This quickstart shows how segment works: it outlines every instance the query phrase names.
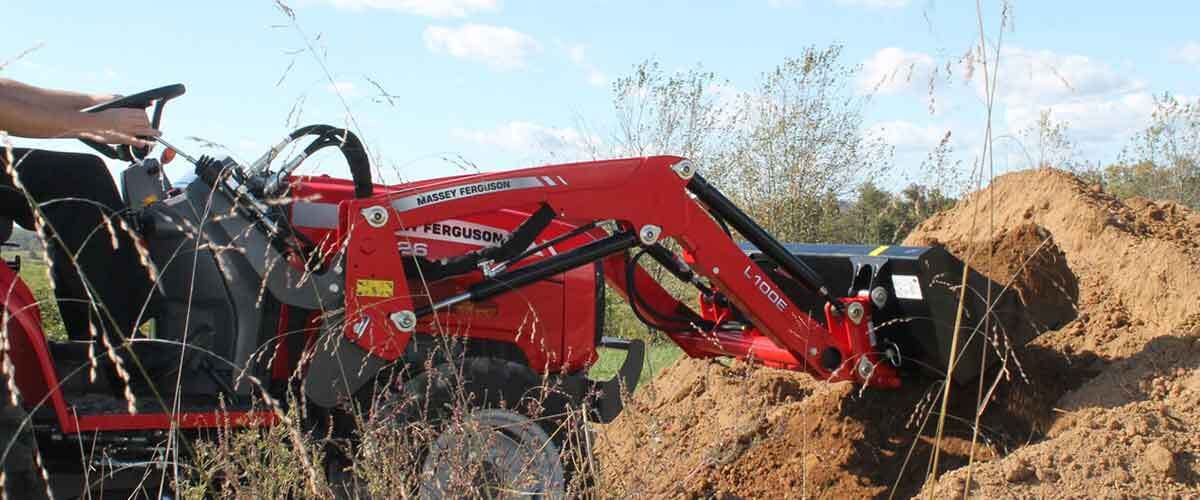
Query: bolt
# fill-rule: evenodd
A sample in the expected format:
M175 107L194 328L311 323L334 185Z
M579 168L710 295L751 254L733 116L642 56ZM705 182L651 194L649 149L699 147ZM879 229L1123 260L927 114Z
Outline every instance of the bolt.
M858 364L858 373L861 379L867 380L873 375L874 369L874 364L869 361L866 357L860 357Z
M712 269L712 274L716 275L720 273L719 267L715 266Z
M861 303L857 302L851 302L847 307L847 315L854 324L860 324L865 314L865 309Z
M336 284L330 284L329 287L330 292L334 293L338 293L340 289L340 287Z
M874 305L878 308L883 308L886 304L889 297L886 289L881 286L877 286L870 291L870 297Z
M415 314L410 310L404 310L391 314L389 317L397 329L403 332L410 332L414 330L417 322Z
M691 161L685 159L675 164L671 167L680 177L686 180L691 178L695 174L695 169Z
M385 208L378 206L371 206L361 210L361 213L369 225L376 228L384 226L388 219L388 213Z
M657 242L661 233L661 227L654 225L644 225L639 232L639 240L645 245L652 245Z

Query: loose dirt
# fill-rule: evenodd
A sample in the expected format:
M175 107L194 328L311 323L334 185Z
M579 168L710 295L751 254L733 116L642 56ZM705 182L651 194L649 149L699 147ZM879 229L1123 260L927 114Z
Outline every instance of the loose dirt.
M978 435L972 433L978 388L960 386L952 396L936 479L927 481L940 384L935 380L916 380L897 391L863 390L850 385L822 383L802 374L726 362L680 359L634 397L625 413L600 433L597 450L604 467L599 490L615 497L795 498L804 497L903 497L933 493L939 498L961 496L970 480L970 497L1063 497L1196 495L1200 490L1200 305L1192 280L1200 269L1200 216L1179 205L1139 199L1122 202L1062 171L1040 170L1008 174L921 225L905 244L942 245L1002 286L1010 283L1029 312L1029 327L1042 334L979 378L988 384L1000 380L981 418ZM969 467L973 436L977 444Z

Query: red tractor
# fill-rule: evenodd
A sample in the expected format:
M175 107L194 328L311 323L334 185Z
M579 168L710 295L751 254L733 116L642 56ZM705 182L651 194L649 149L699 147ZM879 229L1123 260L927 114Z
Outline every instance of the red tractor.
M504 436L497 456L518 455L536 477L524 487L543 496L560 497L574 466L549 451L572 445L561 428L572 409L595 421L608 422L622 410L621 390L633 390L641 370L643 345L603 336L605 284L622 295L643 322L664 332L691 357L729 356L880 388L894 388L921 366L946 367L958 293L933 281L956 283L962 266L942 250L932 248L783 245L711 185L683 158L664 156L569 164L437 179L391 186L374 184L364 148L351 131L320 124L298 129L252 165L205 157L194 159L163 141L159 142L195 165L196 178L181 189L170 189L159 161L134 150L119 155L132 161L119 180L128 209L124 216L155 267L157 293L144 318L154 334L136 335L110 350L93 342L48 342L34 296L18 276L18 262L0 268L6 315L4 359L19 425L4 428L7 474L44 471L55 497L79 497L97 489L158 492L145 481L188 452L181 442L209 437L213 429L273 426L285 421L290 405L304 405L308 428L338 427L339 417L366 393L384 397L376 418L409 419L413 407L434 422L447 417L451 390L471 393L469 419ZM353 179L294 176L295 167L322 148L338 148L345 156ZM425 453L421 486L437 492L449 473L439 468L453 431L445 430ZM676 299L640 265L647 255L680 281L697 288L699 300L691 305ZM105 106L154 107L156 129L166 101L184 93L180 84L125 97ZM601 346L626 349L627 358L614 379L596 382L585 377ZM970 316L999 315L998 321L1020 321L1018 308L1008 302L991 308L975 299L966 306ZM958 373L971 373L979 338L964 334ZM276 170L269 167L290 144L312 141ZM504 459L495 459L489 480L511 483ZM95 373L124 369L125 388ZM537 409L512 403L539 393ZM972 272L971 285L990 284Z

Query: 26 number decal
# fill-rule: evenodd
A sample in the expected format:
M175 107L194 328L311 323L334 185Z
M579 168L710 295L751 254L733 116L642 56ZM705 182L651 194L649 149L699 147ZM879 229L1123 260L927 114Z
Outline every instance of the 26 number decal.
M428 244L424 243L415 243L404 241L400 241L398 244L399 251L402 256L417 257L426 257L428 254Z

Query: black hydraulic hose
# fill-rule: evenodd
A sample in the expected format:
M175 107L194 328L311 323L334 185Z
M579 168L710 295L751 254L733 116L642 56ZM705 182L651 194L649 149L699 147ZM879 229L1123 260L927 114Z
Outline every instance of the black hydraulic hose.
M592 222L578 227L564 234L558 236L535 246L529 248L524 252L508 261L510 265L518 263L528 257L549 247L562 242L586 232L598 226L596 222Z
M521 287L594 261L621 250L630 248L636 244L638 238L631 232L624 232L577 248L569 252L547 259L536 264L509 271L493 279L480 282L470 287L469 291L474 297L483 298L493 296L500 292Z
M690 284L698 289L706 295L711 295L713 290L696 280L694 271L688 269L681 264L672 253L660 244L657 243L646 247L645 251L678 279L683 282Z
M626 290L630 303L631 308L637 318L648 326L668 333L685 333L693 330L693 325L697 325L703 329L711 329L712 325L698 317L690 317L683 315L670 316L656 310L641 297L636 288L636 271L640 258L648 253L647 250L642 250L632 257L626 259ZM663 323L651 321L641 314L642 309L661 322L672 322L676 324L668 326Z
M818 294L836 309L841 310L842 304L833 297L820 275L802 261L787 251L780 242L773 237L700 175L694 174L686 188L719 217L723 219L769 258L785 269L789 274L805 287Z
M450 276L463 274L476 270L481 262L489 260L502 262L509 266L522 259L521 251L531 246L537 237L553 220L555 216L554 210L544 203L542 206L527 219L499 246L489 247L443 261L430 261L421 257L415 257L408 262L414 262L422 271L427 281L434 282Z
M309 156L321 149L332 146L339 149L347 162L355 188L355 197L360 198L366 198L373 194L374 188L370 166L370 160L362 143L356 135L348 130L323 124L315 124L302 127L292 132L289 137L294 140L306 135L318 135L317 139L307 146L303 152L305 157Z
M498 276L471 285L466 292L450 299L418 308L414 311L417 317L428 315L436 309L444 308L464 300L479 301L513 290L523 287L541 280L596 261L618 252L624 251L637 245L638 241L636 234L628 231L607 237L518 269L508 271Z
M523 249L529 248L540 234L547 228L556 216L555 211L548 205L544 203L534 213L514 230L508 240L499 246L486 248L480 251L479 255L483 258L507 262L519 255Z

